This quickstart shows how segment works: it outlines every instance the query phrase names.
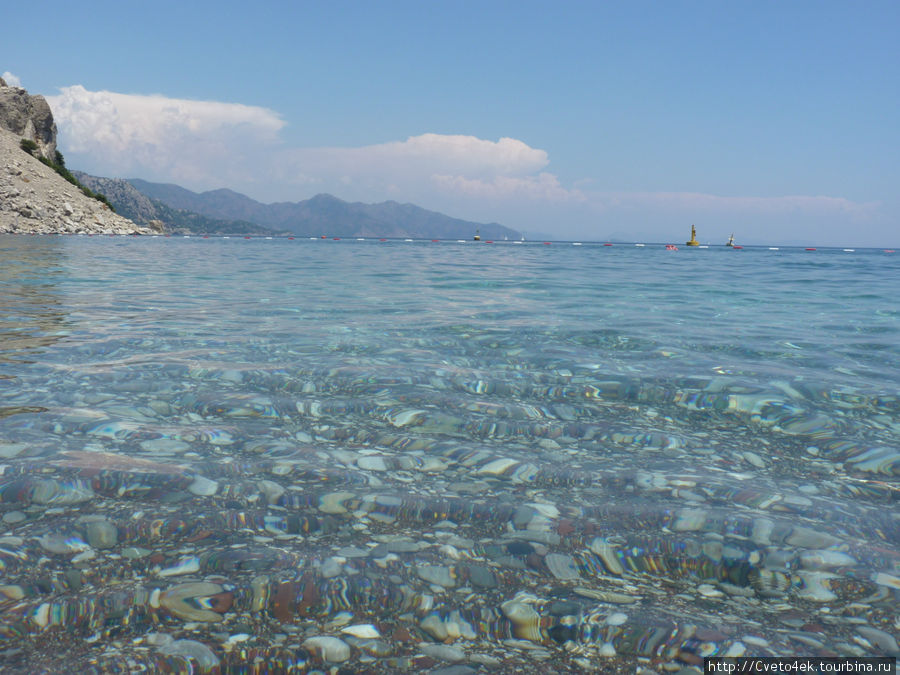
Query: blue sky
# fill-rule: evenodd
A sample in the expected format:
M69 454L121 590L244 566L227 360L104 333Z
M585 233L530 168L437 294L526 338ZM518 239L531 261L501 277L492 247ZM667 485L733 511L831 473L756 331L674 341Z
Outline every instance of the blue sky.
M325 191L347 200L410 202L460 217L563 238L682 241L694 222L701 240L721 244L733 230L739 243L900 246L900 2L810 2L651 2L282 2L118 2L39 2L1 11L5 21L23 28L7 31L0 49L0 74L51 101L60 131L60 145L69 166L100 175L172 182L197 190L229 187L262 201L297 201Z

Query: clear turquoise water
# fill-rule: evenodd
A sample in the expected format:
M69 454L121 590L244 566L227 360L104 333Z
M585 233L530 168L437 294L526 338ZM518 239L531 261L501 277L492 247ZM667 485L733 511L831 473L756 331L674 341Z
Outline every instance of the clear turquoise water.
M488 653L510 667L543 663L543 651L563 669L579 658L601 664L642 658L687 664L704 653L789 653L890 654L895 648L900 559L896 477L900 474L900 256L879 250L713 249L668 251L658 246L319 240L0 236L0 454L3 458L4 583L24 589L0 605L0 631L12 646L0 657L19 664L35 636L58 630L80 645L85 666L112 667L102 648L126 638L131 659L213 659L234 665L251 658L225 646L229 634L251 635L239 644L275 659L317 662L311 645L285 656L275 634L334 635L351 645L353 667L400 668L430 657L413 643L390 640L388 626L409 628L427 643L439 639L424 621L453 611L494 612L497 626L450 641L467 655ZM305 571L320 581L323 598L348 573L432 597L428 608L379 609L350 600L351 624L375 623L387 646L379 653L334 626L336 606L298 616L270 600ZM235 606L201 620L150 600L153 589L210 592L201 582L215 583ZM261 605L250 600L260 566L225 565L216 555L245 546L270 567ZM140 531L140 522L177 517L216 533L198 540L179 531L156 539ZM543 630L523 638L510 602L521 602L543 618ZM116 528L112 543L88 537L85 515L97 515ZM111 593L130 622L115 635L106 630ZM394 540L412 544L383 563L373 563L372 550ZM471 587L466 564L494 570L496 583ZM318 519L309 532L290 532L285 513ZM453 570L453 585L436 583L424 569ZM239 513L258 518L258 528L233 526ZM626 592L636 601L623 606L600 595ZM515 640L527 639L542 653L516 652ZM36 584L34 562L41 559L45 585ZM64 581L70 569L79 570L79 584ZM578 636L550 625L580 626ZM514 652L508 663L492 649ZM123 560L139 572L123 574Z

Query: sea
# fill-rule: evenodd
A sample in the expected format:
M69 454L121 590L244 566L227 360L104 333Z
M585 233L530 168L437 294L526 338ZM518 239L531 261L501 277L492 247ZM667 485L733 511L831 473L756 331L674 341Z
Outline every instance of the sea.
M900 631L900 254L884 249L667 247L650 243L420 241L342 238L37 236L0 237L0 673L584 673L588 672L701 673L711 657L873 658L898 656Z

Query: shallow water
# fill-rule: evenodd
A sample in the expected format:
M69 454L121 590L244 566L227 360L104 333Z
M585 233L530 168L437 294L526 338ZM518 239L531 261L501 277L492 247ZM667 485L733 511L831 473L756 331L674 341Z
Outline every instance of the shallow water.
M502 672L667 671L700 666L708 655L897 655L900 580L900 311L897 304L900 257L880 250L713 249L670 251L654 246L315 240L0 236L0 572L0 668L116 672L151 671L300 672L343 668L345 672Z

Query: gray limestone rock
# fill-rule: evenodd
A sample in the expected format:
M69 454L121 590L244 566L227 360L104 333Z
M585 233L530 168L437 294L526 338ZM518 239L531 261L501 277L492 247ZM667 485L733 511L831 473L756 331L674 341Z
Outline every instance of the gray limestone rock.
M0 128L5 129L21 137L34 141L38 146L41 155L50 160L55 160L57 145L57 130L50 107L45 98L39 95L31 95L22 87L10 87L4 81L0 87Z

